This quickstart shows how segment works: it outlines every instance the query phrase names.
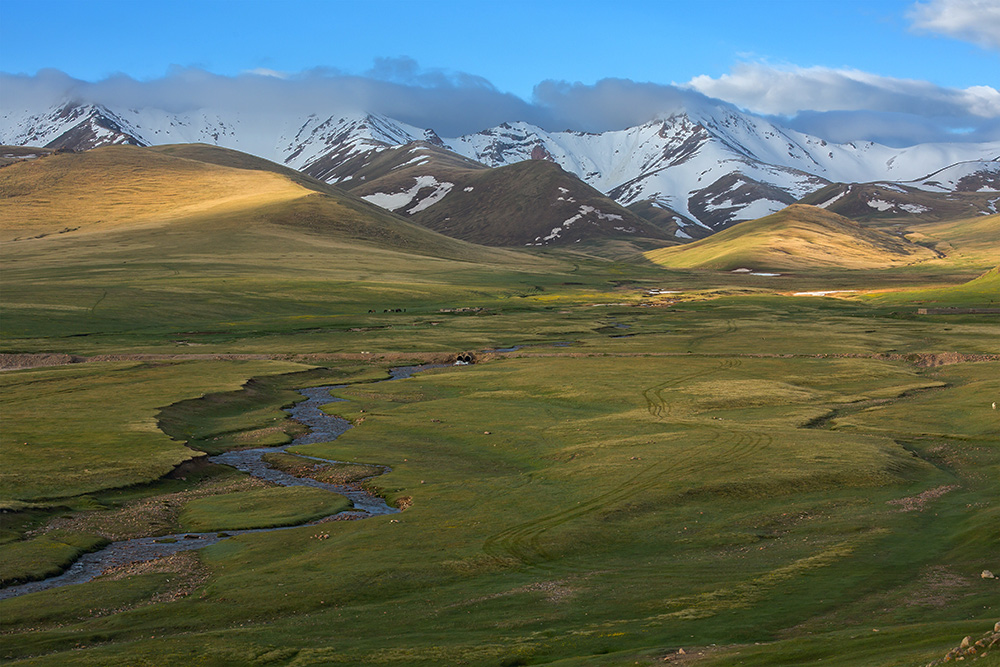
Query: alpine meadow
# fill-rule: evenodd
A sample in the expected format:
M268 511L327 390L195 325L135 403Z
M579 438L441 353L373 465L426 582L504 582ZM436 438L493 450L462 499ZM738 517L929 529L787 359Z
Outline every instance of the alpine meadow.
M290 112L205 105L195 110L75 96L44 103L0 92L0 245L2 297L0 324L0 657L8 665L392 665L608 667L624 665L913 667L1000 660L1000 141L837 142L706 96L627 127L563 130L515 117L476 132L438 131L379 110Z

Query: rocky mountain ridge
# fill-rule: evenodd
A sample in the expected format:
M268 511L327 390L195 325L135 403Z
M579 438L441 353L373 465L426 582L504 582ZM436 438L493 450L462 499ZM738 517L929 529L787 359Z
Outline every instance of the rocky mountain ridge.
M0 115L0 144L82 150L110 144L153 145L175 143L207 143L235 149L278 162L330 183L353 188L382 152L419 141L492 168L533 160L551 161L624 206L639 204L670 221L678 239L701 236L740 221L765 216L832 184L880 181L936 192L952 192L978 184L977 190L997 190L1000 142L982 143L925 144L899 149L868 142L835 144L785 128L722 103L658 118L635 127L599 133L551 132L525 122L513 122L457 138L442 138L431 129L420 128L383 116L365 113L297 116L266 113L201 110L176 114L160 109L113 109L101 105L68 102L48 110L4 109ZM408 166L427 164L427 174L408 169L415 187L421 177L443 181L418 154Z

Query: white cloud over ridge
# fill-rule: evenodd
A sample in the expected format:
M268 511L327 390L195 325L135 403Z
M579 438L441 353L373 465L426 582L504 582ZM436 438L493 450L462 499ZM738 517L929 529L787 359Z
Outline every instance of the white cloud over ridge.
M483 129L503 122L521 118L538 123L548 122L544 111L512 94L499 91L483 78L468 74L418 70L410 58L380 60L366 76L349 75L330 68L315 69L297 73L281 73L268 70L255 70L235 76L217 75L198 68L173 68L166 76L141 82L126 75L117 75L95 82L80 81L58 70L42 70L33 76L0 74L1 104L5 108L51 106L70 99L126 108L157 108L176 113L207 109L268 113L330 114L364 112L380 113L420 127L431 127L443 134L459 134Z
M907 14L915 31L944 35L958 40L970 42L988 49L1000 49L1000 2L996 0L930 0L926 2L916 2L910 9Z
M985 118L1000 117L1000 91L988 86L976 86L965 89L946 88L924 81L886 77L860 71L819 67L804 68L794 67L780 68L758 63L743 63L736 66L731 73L716 78L697 76L685 85L708 96L724 99L757 113L791 115L804 111L830 111L863 110L886 112L918 112L921 116L934 117L966 116Z
M273 114L322 114L375 112L452 137L520 119L550 130L606 131L635 125L672 113L732 105L770 117L777 123L836 142L867 140L898 146L935 141L1000 141L1000 93L994 87L944 88L927 82L889 78L858 71L815 68L778 67L745 62L719 78L700 76L681 86L608 78L589 84L547 80L536 85L532 102L498 90L484 78L465 73L423 69L411 58L379 59L363 77L328 68L289 73L259 70L223 77L197 68L175 68L163 77L142 82L121 74L96 82L79 81L57 70L43 70L32 76L0 74L0 107L48 108L68 99L101 103L113 108L153 107L176 113L207 109Z
M741 63L730 72L717 78L705 76L696 77L684 85L707 96L722 99L753 112L771 116L795 129L834 141L870 140L897 146L934 141L991 140L999 138L996 125L1000 120L1000 91L990 86L975 86L964 89L947 88L924 81L886 77L856 70L824 68L778 67L760 63Z

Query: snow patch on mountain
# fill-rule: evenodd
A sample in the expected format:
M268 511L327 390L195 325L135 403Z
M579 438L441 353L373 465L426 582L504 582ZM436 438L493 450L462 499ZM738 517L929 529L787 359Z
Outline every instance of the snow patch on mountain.
M623 217L617 214L607 213L588 205L581 205L576 214L565 220L558 226L553 228L548 235L536 237L533 244L529 243L525 245L545 245L558 238L575 223L586 220L595 225L600 221L622 221ZM613 227L615 231L634 234L635 228Z
M816 205L819 208L825 209L848 194L851 190L851 188L849 185L845 190L835 195L831 198L823 202Z
M882 200L874 198L867 202L868 206L881 212L884 212L895 208L895 204Z
M450 192L455 184L447 182L438 182L434 176L426 175L415 178L415 184L407 190L399 193L374 193L360 197L365 200L387 210L395 212L408 206L416 200L416 204L404 212L412 215L428 208L439 201ZM434 189L422 198L418 197L419 193L428 188Z
M437 183L433 177L429 177L435 187L434 191L425 197L418 203L407 211L411 215L419 212L428 208L442 199L450 192L454 185L453 183L445 182Z
M425 156L419 155L407 161L397 165L393 167L393 171L412 164L416 166L426 165L430 160Z

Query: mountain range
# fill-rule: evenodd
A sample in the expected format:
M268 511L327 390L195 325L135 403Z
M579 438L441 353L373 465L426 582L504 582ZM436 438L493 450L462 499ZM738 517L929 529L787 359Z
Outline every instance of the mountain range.
M5 108L0 115L0 144L80 151L116 143L139 146L202 143L238 150L276 162L340 188L440 232L497 245L542 245L576 243L597 234L679 241L701 238L738 222L766 216L800 200L852 217L921 214L960 193L1000 192L1000 142L932 144L893 148L869 142L835 144L791 130L724 104L695 107L630 128L599 133L571 131L551 132L525 122L512 122L455 138L441 138L433 129L419 128L384 116L367 113L300 116L202 110L178 113L156 108L122 109L91 103L67 102L49 109ZM502 230L502 215L530 183L535 183L530 204L524 204L518 229ZM981 196L965 200L963 214L994 214L1000 198ZM493 231L483 240L468 227L491 224ZM562 169L530 166L545 161Z

